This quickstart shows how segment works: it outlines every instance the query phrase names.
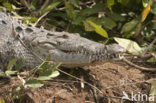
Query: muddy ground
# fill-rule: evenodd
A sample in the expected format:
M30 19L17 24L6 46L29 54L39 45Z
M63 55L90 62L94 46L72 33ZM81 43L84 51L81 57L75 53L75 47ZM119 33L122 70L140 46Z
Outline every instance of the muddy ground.
M137 97L142 94L147 94L148 97L148 95L151 87L151 83L145 82L149 79L156 77L156 73L148 72L144 72L137 69L126 64L121 62L119 63L112 63L108 62L106 63L87 66L83 68L77 68L72 71L72 76L73 75L81 79L82 81L72 78L62 73L61 74L60 76L50 81L45 81L43 87L36 89L29 88L25 89L19 94L21 95L20 99L14 99L13 97L9 96L14 93L15 88L21 85L22 85L20 80L16 77L12 77L12 79L0 79L0 97L4 99L6 103L138 103L148 103L148 99L147 101L145 97L141 102L142 98ZM122 99L123 93L125 93L129 96L130 100ZM71 69L66 69L60 68L63 70L69 73L71 73ZM132 93L136 94L136 98L131 98ZM87 84L83 82L86 80Z

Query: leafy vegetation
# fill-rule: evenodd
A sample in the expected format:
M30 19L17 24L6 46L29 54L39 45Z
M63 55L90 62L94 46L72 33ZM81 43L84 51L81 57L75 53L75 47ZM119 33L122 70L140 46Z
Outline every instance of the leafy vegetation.
M115 37L121 37L123 38L136 40L140 45L146 45L150 43L155 37L155 33L156 27L155 26L156 19L155 21L156 15L156 4L154 0L105 0L107 1L101 0L52 0L54 1L46 0L23 0L19 1L15 0L1 0L0 3L1 3L1 7L0 8L6 11L12 12L15 16L20 15L22 16L25 23L36 23L39 19L43 20L47 23L51 25L51 29L59 31L66 31L71 32L78 33L82 36L86 37L93 40L106 43L107 42L112 42L114 36ZM46 17L43 19L41 16Z
M137 54L141 52L145 46L149 45L156 37L156 0L0 0L0 10L10 12L14 16L20 19L22 19L24 24L31 24L34 26L39 26L43 25L47 29L59 31L65 31L73 33L78 33L82 36L92 40L106 44L116 41L121 45L127 49L130 53ZM25 82L25 80L19 77L23 82L23 86L18 88L15 94L17 94L22 88L27 87L31 87L35 88L43 86L43 80L49 80L59 75L59 72L55 69L61 64L57 63L53 66L49 65L48 62L43 62L37 69L37 70L32 72L29 78ZM8 65L7 70L4 74L0 74L2 76L8 76L18 74L22 65L23 59L21 59L21 62L17 64L16 71L12 70L13 66L16 64L17 60L15 58L10 61ZM31 76L35 73L39 76L32 79ZM3 99L0 98L0 102L3 103Z

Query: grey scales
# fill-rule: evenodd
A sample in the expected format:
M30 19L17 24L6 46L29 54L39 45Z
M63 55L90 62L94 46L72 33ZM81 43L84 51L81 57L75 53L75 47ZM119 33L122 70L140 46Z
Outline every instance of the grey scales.
M3 70L7 67L8 63L12 58L16 58L19 60L20 58L24 58L25 62L24 60L23 68L31 69L39 65L42 61L32 54L31 50L37 55L41 57L42 59L46 59L49 55L51 59L51 61L57 62L61 62L63 66L70 67L84 66L90 64L94 62L103 61L110 61L114 60L118 58L118 53L126 52L124 51L126 50L117 44L112 44L106 45L92 41L73 33L63 32L49 31L43 28L39 28L31 26L25 26L19 21L21 20L13 19L10 15L6 14L8 13L0 12L0 69ZM20 39L23 41L26 46L27 47L25 47L16 36L17 33L18 34ZM15 31L16 34L14 34Z

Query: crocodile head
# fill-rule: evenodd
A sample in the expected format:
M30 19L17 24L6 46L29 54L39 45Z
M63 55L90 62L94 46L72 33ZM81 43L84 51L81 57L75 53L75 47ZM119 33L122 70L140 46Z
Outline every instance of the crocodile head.
M16 30L20 35L20 36L27 46L32 49L35 53L45 59L46 57L50 55L52 61L56 62L60 62L64 65L72 67L79 66L81 66L92 63L93 62L109 60L114 60L118 59L118 53L126 52L124 51L126 50L117 44L114 44L106 45L89 40L85 38L78 36L80 35L64 32L58 32L48 31L44 29L41 29L33 27L25 27L27 28L21 27L17 27Z

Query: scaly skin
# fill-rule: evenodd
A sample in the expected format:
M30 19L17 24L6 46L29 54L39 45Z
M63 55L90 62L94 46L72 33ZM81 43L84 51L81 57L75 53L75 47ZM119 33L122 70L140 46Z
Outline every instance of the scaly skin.
M13 32L15 29L16 35L17 33L26 45L29 48L39 56L44 59L45 59L50 55L52 61L57 62L61 62L63 65L68 67L83 66L94 62L101 61L109 60L110 61L114 60L118 58L118 53L124 52L126 51L122 47L117 44L104 45L100 43L95 42L79 36L80 35L65 32L61 32L49 31L42 28L38 28L29 26L23 26L20 22L19 24L19 20L14 20L9 17L6 13L0 12L0 62L1 62L3 66L2 65L3 69L7 64L10 59L14 57L19 59L20 58L25 58L25 62L23 66L23 67L28 68L32 68L38 65L38 64L42 62L36 58L28 49L23 46L19 40L18 40Z

